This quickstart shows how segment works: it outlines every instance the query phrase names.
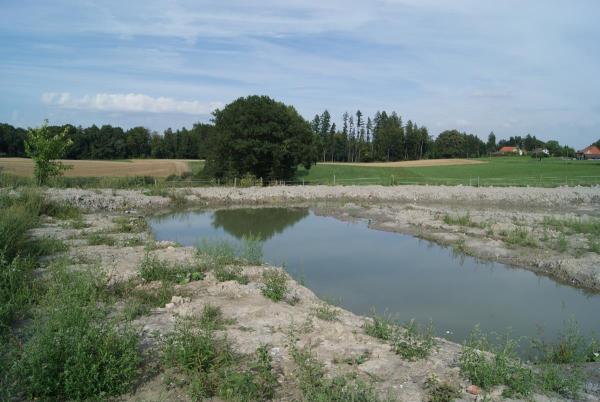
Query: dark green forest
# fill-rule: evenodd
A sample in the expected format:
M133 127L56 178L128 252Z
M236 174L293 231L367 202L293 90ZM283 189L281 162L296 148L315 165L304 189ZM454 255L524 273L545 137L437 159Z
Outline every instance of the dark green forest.
M574 149L554 141L544 142L531 135L511 137L497 141L493 132L484 140L473 134L451 130L442 131L434 138L425 126L421 126L410 120L405 121L395 112L378 112L372 117L366 117L359 111L343 114L339 127L326 109L322 114L315 116L310 123L313 135L310 151L315 161L356 162L412 160L434 158L479 157L495 152L502 146L516 146L528 152L540 147L548 148L552 156L574 156ZM168 129L161 133L142 127L126 129L109 125L82 127L69 124L48 127L58 133L66 129L73 143L66 154L66 159L88 159L99 160L137 158L155 158L206 159L212 147L224 145L213 124L197 122L192 128ZM25 157L24 142L27 129L0 123L0 156Z

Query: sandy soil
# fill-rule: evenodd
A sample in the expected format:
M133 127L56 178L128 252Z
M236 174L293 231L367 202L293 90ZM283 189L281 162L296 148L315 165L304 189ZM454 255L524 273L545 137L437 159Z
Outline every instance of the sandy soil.
M487 163L488 162L468 159L434 159L430 160L401 161L393 162L380 162L358 163L330 162L319 162L319 164L328 165L342 165L351 166L374 167L417 167L440 166L466 165Z
M158 177L164 177L174 174L179 175L190 171L188 161L184 160L168 159L134 159L126 161L103 161L81 160L61 160L66 165L72 166L74 168L65 171L65 176L74 177L84 177L88 176L97 177L151 176ZM33 176L33 164L31 159L23 158L0 158L0 169L7 171L20 176Z
M274 400L283 401L299 400L295 373L295 365L288 351L289 334L292 330L300 346L309 345L331 374L353 373L361 378L375 380L374 386L383 394L391 393L399 401L422 401L429 400L424 381L432 374L462 389L461 401L484 400L466 393L469 382L462 378L456 365L461 346L438 338L438 347L428 358L414 362L403 360L391 350L390 345L366 335L362 327L367 319L340 309L338 318L333 321L324 321L315 316L315 309L323 303L309 290L288 277L287 301L276 303L264 297L261 292L262 285L261 274L266 269L281 269L267 266L248 266L243 269L251 281L244 286L234 281L218 282L209 271L204 280L176 286L177 295L165 306L154 309L150 314L136 319L133 324L140 332L147 347L155 348L157 340L172 330L177 319L186 316L198 316L207 303L221 307L226 319L232 319L224 331L238 352L251 353L261 344L268 345L280 386ZM75 270L84 267L105 270L111 282L123 281L138 276L138 265L146 253L145 242L153 243L151 254L169 262L187 262L199 257L192 248L178 247L168 241L154 244L149 234L114 233L116 225L112 222L117 213L95 212L84 216L89 227L84 229L64 229L59 222L50 220L42 227L33 231L34 236L51 236L65 239L70 247L68 254ZM140 386L133 394L122 396L121 401L172 400L190 400L183 389L165 384L165 373L160 373ZM95 232L109 233L121 242L138 236L143 245L132 247L99 245L89 247L84 237ZM349 364L343 360L366 354L368 358L360 364ZM487 395L489 401L503 400L500 396L502 388L497 388ZM531 400L539 401L562 400L541 395L532 395ZM584 400L595 401L598 395L585 394ZM138 216L130 211L125 216ZM344 211L356 209L349 205Z

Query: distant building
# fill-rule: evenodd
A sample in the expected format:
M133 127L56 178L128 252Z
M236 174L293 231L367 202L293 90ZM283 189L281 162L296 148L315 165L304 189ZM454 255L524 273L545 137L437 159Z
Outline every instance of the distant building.
M501 154L507 155L512 154L521 156L523 155L523 151L517 147L513 146L504 146L500 148L498 152Z
M576 153L577 159L583 159L587 160L592 159L600 159L600 150L597 146L593 145L591 145L581 150Z
M549 156L550 154L549 150L546 148L535 148L532 152L531 150L531 154L535 156Z

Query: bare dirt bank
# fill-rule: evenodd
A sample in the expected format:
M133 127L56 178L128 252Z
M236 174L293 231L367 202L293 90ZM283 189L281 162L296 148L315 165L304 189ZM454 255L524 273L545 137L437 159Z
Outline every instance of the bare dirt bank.
M381 395L389 394L397 401L426 401L431 397L427 388L427 379L433 375L443 382L455 386L459 391L458 400L468 401L483 400L483 395L475 396L465 391L471 383L461 376L457 363L462 346L437 338L437 346L427 358L411 361L402 358L392 350L390 344L367 335L363 326L369 320L335 307L329 307L337 312L333 319L321 319L317 311L326 305L311 292L288 276L286 298L278 303L263 296L264 279L261 274L267 269L279 269L265 266L242 266L242 272L249 280L245 285L232 280L219 281L212 270L202 279L176 285L169 303L162 304L135 318L132 324L142 336L145 347L151 350L158 347L162 338L173 330L177 321L184 317L199 318L206 305L219 306L227 323L221 332L228 338L239 353L251 353L260 345L267 345L279 385L274 400L286 401L303 400L298 387L297 365L289 352L291 335L300 347L308 347L324 365L330 376L346 374L371 382ZM46 236L62 239L69 247L65 254L72 269L99 269L106 273L109 287L132 281L139 281L141 262L148 256L173 265L195 264L204 257L191 248L178 246L169 242L155 243L148 231L131 231L143 216L130 210L126 213L96 211L85 215L79 228L50 219L32 234L37 237ZM117 399L123 401L166 400L191 400L185 389L171 379L169 372L159 371L138 386L132 393ZM501 385L486 393L486 400L503 400ZM564 400L559 397L534 394L529 399L539 401ZM157 288L161 284L141 282L132 291ZM599 396L590 391L581 395L583 400L594 400ZM127 301L123 300L114 305L117 312L127 309ZM358 207L349 205L343 211L350 211ZM123 231L124 222L129 229Z

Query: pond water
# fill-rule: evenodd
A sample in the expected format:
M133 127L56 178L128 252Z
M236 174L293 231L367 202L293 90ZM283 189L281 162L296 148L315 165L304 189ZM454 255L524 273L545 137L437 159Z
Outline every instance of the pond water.
M509 328L513 337L542 335L547 339L555 339L568 320L576 320L581 331L588 337L594 331L600 334L600 295L563 285L525 270L512 268L498 263L484 263L468 256L456 256L452 250L411 236L368 229L366 222L344 222L331 217L318 216L307 208L245 208L180 213L154 218L151 223L156 239L176 241L184 245L197 245L201 239L222 238L237 242L245 235L259 236L264 242L264 261L276 265L285 264L286 270L320 296L358 314L368 315L373 308L379 313L386 311L397 315L402 322L413 318L421 322L433 321L438 335L461 343L477 323L486 332L506 333Z

